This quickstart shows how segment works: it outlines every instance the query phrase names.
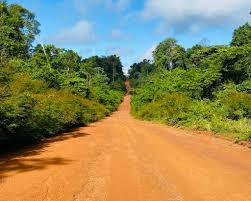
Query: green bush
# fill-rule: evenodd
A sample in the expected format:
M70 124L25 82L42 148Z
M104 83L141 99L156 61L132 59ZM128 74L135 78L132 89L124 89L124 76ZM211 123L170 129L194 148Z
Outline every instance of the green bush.
M188 102L189 104L190 98L184 95L179 93L173 92L174 93L169 93L165 95L160 99L156 101L152 101L151 103L145 105L137 111L133 110L137 117L138 116L148 120L155 119L153 120L163 121L171 125L174 125L181 120L185 118L186 118L186 112L189 107ZM132 101L135 102L134 98Z
M227 118L230 119L234 120L238 120L242 118L251 118L251 94L247 94L242 92L239 92L233 89L227 89L223 91L217 93L217 98L219 102L226 112L227 114Z
M206 130L214 132L237 139L251 139L251 126L250 122L251 108L251 94L246 93L243 86L247 86L246 82L237 85L229 83L221 86L214 90L213 94L213 99L206 99L198 98L204 94L199 92L204 90L203 86L209 86L206 84L204 85L200 82L195 81L195 78L186 80L185 75L195 71L188 70L185 74L183 69L176 69L170 73L163 70L154 73L149 77L142 81L143 84L138 86L134 91L131 103L132 107L132 114L140 119L160 121L169 125L200 130ZM197 87L199 93L195 96ZM205 80L202 82L212 84ZM190 84L190 82L194 82L194 84ZM200 76L202 77L206 75L205 74ZM177 77L179 78L173 78L172 76ZM199 83L198 87L195 86Z
M189 128L197 130L203 130L212 131L225 136L238 140L246 140L251 139L251 122L250 118L244 116L244 114L250 114L250 105L245 104L241 104L241 103L250 101L251 99L244 96L238 100L239 95L230 96L224 100L228 100L225 103L222 99L213 101L207 100L194 100L187 96L176 92L171 93L163 94L163 97L146 104L140 106L136 106L137 101L138 97L133 95L132 102L132 111L133 115L139 118L146 120L150 120L159 121L167 124L171 126L175 126L185 128ZM234 119L230 118L234 114L239 115L239 119Z
M58 133L69 127L82 124L83 125L95 121L104 117L112 112L107 107L97 102L85 99L66 90L49 89L46 83L42 81L32 80L26 75L15 75L10 83L8 85L9 96L3 97L0 103L0 130L1 128L0 138L20 140L35 140ZM0 91L4 90L3 86L1 86Z
M91 89L91 99L95 100L96 101L105 106L111 112L115 111L118 107L119 105L122 101L124 94L124 93L125 92L121 91L110 89L107 87L103 88L97 87Z

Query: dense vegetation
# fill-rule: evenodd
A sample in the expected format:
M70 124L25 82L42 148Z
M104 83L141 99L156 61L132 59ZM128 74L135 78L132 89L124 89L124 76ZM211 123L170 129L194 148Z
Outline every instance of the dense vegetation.
M116 109L121 101L124 93L124 82L125 78L122 71L122 65L119 57L114 55L106 57L100 57L96 56L87 59L83 59L74 51L55 47L54 45L43 45L39 44L34 47L32 45L35 38L39 31L39 24L36 20L34 14L17 4L8 5L6 2L0 1L0 78L0 144L12 141L22 142L36 140L59 133L65 129L75 125L86 124L95 121L108 115Z
M136 117L148 120L153 120L160 121L172 126L184 127L193 129L213 131L216 133L238 140L251 140L251 34L251 27L248 23L234 31L233 39L230 46L210 46L196 45L189 49L185 50L182 46L178 45L175 39L168 39L160 43L153 53L154 63L143 61L144 65L141 63L133 65L129 71L130 77L134 86L132 101L132 112ZM144 66L151 69L152 73L148 74Z

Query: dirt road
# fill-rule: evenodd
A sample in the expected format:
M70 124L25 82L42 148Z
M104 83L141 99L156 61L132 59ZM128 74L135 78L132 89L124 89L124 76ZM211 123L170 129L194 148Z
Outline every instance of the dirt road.
M47 140L47 142L33 148L25 150L18 154L2 157L0 163L0 201L7 201L176 201L180 200L191 201L251 201L251 150L225 141L208 136L196 136L184 131L134 119L129 115L129 105L130 99L128 95L118 111L107 119L56 138Z

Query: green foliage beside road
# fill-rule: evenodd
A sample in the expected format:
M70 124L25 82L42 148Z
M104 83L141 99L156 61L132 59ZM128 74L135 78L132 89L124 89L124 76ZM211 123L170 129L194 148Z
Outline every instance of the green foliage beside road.
M31 46L35 37L39 32L39 24L35 19L35 15L26 9L16 4L10 5L1 1L0 6L0 33L1 37L0 46L0 52L1 56L0 65L0 144L14 141L18 143L36 140L59 133L68 128L78 125L84 125L102 118L115 111L122 100L124 93L124 83L125 77L122 71L122 65L119 57L114 55L106 57L94 57L83 59L74 51L55 47L54 45L43 45L39 44L35 47Z
M251 55L250 36L251 27L247 24L235 30L231 46L209 46L197 45L185 51L174 39L168 39L161 43L153 54L154 58L154 70L148 75L144 75L137 77L132 75L139 73L134 64L129 71L132 82L134 86L132 100L132 114L140 119L159 121L174 126L202 130L214 131L214 132L236 140L251 140Z

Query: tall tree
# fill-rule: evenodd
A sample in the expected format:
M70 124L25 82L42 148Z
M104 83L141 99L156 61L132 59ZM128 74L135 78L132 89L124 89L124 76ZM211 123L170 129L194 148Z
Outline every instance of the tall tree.
M75 71L79 71L80 68L81 58L77 53L72 50L65 50L59 55L58 62L58 68L67 72L67 76L68 75Z
M137 79L143 76L148 76L153 70L154 69L154 65L148 60L144 59L143 61L138 63L134 63L130 68L128 72L130 80L131 79Z
M35 20L35 15L28 10L24 8L17 4L6 5L8 4L4 1L0 1L0 39L1 37L0 44L0 61L2 62L6 59L17 58L21 58L23 59L29 57L29 52L31 45L39 31L38 26L39 28L39 22Z
M89 66L98 67L102 68L108 77L110 83L117 81L124 80L124 76L122 68L123 67L119 57L118 57L115 55L110 55L112 56L102 57L95 56L87 59L83 60L83 63L87 63Z
M234 31L234 32L231 44L232 46L236 46L251 45L251 26L247 23L245 24Z
M168 38L159 44L156 49L153 53L154 61L155 66L158 67L166 68L171 70L172 69L179 67L184 67L184 60L185 50L182 46L178 45L176 39L170 38Z

